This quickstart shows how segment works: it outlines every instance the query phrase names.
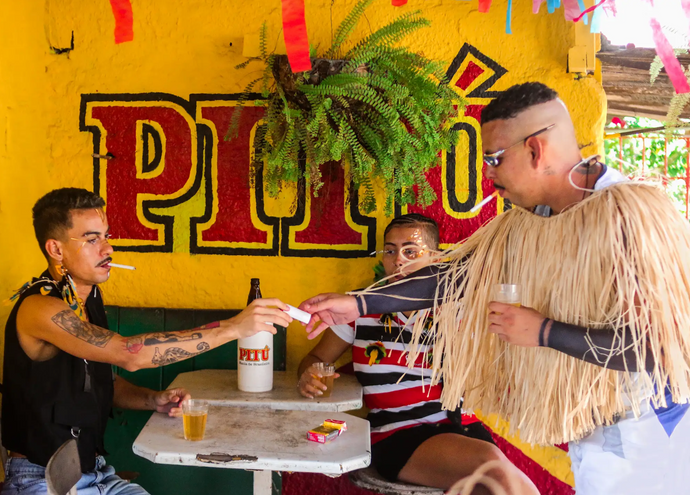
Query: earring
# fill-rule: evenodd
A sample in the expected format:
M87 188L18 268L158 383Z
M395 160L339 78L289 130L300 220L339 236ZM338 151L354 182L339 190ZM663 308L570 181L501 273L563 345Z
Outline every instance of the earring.
M56 268L60 276L64 277L68 272L67 270L61 262Z

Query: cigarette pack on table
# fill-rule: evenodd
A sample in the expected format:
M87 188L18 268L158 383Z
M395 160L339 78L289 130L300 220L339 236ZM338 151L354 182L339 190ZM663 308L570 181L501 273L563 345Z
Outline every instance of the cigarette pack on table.
M324 444L329 442L337 438L340 433L339 429L332 428L326 427L323 424L307 432L307 440Z
M324 421L323 426L330 428L337 429L339 430L339 434L341 434L346 431L347 431L347 426L345 421L329 419L328 419Z

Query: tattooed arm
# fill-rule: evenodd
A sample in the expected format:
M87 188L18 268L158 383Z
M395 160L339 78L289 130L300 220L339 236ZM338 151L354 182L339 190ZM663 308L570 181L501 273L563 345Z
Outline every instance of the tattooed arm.
M217 322L194 329L171 332L153 332L130 337L125 337L111 331L83 321L62 301L56 298L35 295L26 298L20 307L17 317L17 327L20 344L30 358L39 361L46 360L56 355L59 349L80 358L113 364L130 371L160 366L177 362L207 351L232 340L253 335L260 331L276 332L272 324L286 326L293 320L284 312L271 306L287 309L286 305L277 299L260 299L255 301L238 315L230 319Z

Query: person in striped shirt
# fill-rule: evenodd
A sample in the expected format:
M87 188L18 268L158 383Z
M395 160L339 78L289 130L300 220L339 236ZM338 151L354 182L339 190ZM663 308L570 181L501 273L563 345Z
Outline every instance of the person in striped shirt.
M371 426L372 464L384 478L446 489L459 479L470 474L487 460L504 461L524 486L524 493L538 493L527 477L511 464L493 443L491 436L479 421L461 425L460 414L453 414L453 422L442 408L440 400L442 384L430 386L429 358L433 349L430 345L410 370L407 365L407 349L416 315L412 312L399 312L394 314L372 314L359 317L355 322L345 325L334 325L325 331L320 341L302 361L298 371L300 392L304 397L313 398L321 395L326 386L316 379L311 365L318 362L334 362L352 347L354 373L363 387L365 402L370 411L367 417ZM393 219L384 231L383 267L388 280L396 281L429 264L431 253L437 250L439 242L438 226L434 220L419 214L408 214ZM480 487L474 493L482 493Z

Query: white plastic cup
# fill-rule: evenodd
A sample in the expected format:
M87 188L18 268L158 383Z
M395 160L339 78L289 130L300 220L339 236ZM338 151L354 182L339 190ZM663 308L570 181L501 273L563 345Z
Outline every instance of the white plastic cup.
M519 284L496 284L494 287L494 299L495 301L520 307L521 303L521 292Z
M262 331L250 337L238 340L238 387L240 391L249 392L264 392L272 390L273 386L273 334L266 331Z

